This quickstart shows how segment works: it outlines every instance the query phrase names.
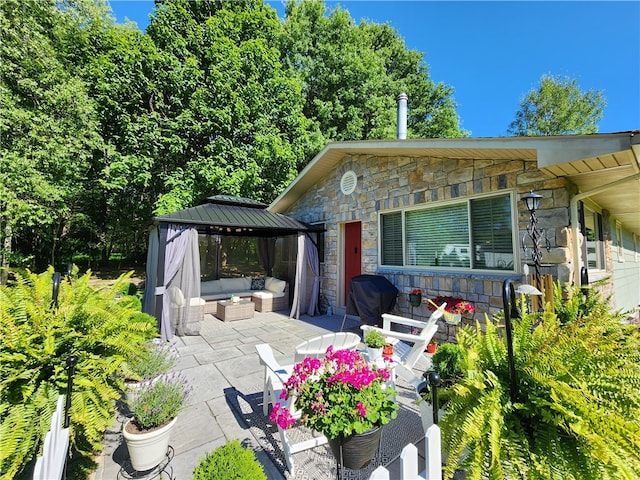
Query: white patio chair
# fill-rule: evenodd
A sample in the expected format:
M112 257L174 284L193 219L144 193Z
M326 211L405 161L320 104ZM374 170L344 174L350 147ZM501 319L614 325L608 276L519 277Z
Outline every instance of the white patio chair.
M332 345L335 350L346 349L351 350L355 350L361 341L357 334L348 332L334 332L315 337L301 343L295 347L295 362L298 363L307 357L320 358L324 358L328 346Z
M263 414L268 415L269 410L268 405L279 401L281 405L293 412L293 416L297 419L300 417L300 413L295 411L294 398L290 398L285 401L280 398L280 393L284 387L283 385L292 371L292 366L281 366L274 357L272 348L267 344L256 344L256 349L260 358L260 362L265 368L265 377L263 395ZM287 430L278 427L280 438L287 466L292 476L295 476L295 466L293 455L299 452L322 445L327 443L327 439L324 435L320 435L295 443L292 440Z
M427 345L434 336L438 329L437 320L443 317L444 310L446 302L433 312L426 322L411 319L390 314L383 314L383 328L367 325L362 325L363 334L370 330L378 330L384 335L388 342L394 345L394 361L405 368L398 368L396 373L403 378L405 377L407 371L411 371L426 348ZM407 326L419 330L415 334L396 331L391 329L394 324ZM412 378L405 378L408 382Z

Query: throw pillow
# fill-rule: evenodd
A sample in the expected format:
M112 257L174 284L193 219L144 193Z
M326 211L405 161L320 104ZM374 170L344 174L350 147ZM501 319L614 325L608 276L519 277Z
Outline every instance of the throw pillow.
M252 278L251 283L251 290L264 290L265 288L265 278L263 277L260 277L256 278Z

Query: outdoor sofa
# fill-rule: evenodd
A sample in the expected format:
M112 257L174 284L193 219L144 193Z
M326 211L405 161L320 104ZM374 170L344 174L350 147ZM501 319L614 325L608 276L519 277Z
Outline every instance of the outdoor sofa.
M250 299L254 302L256 311L263 312L285 310L289 305L289 291L287 282L278 278L266 276L268 277L243 277L225 278L201 282L201 298L205 300L204 313L216 314L217 301L230 299L232 295L242 298Z

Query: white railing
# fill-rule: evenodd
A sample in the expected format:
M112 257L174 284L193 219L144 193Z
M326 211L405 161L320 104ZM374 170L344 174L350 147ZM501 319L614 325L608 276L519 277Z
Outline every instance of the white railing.
M59 480L62 478L69 444L69 428L62 428L64 411L63 413L64 395L59 395L56 410L52 415L51 426L45 437L42 456L37 459L34 471L33 480Z
M426 466L425 471L418 473L418 448L413 444L409 444L403 449L399 458L400 466L400 476L396 480L442 480L441 435L438 425L433 424L427 430L425 436L425 460ZM380 466L370 475L369 480L390 480L390 472L384 467Z

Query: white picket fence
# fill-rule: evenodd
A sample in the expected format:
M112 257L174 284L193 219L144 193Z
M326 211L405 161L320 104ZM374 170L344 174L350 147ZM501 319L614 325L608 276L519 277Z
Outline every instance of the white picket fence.
M69 428L62 428L63 424L64 408L64 395L59 395L56 410L53 414L51 421L51 426L45 437L42 456L37 459L34 471L33 480L59 480L62 478L69 444Z
M424 446L425 450L425 460L426 466L425 471L418 473L418 448L413 444L407 445L402 451L400 457L400 477L392 479L395 480L442 480L441 433L438 425L433 424L426 430ZM368 480L391 480L390 473L385 467L381 466L372 472Z

